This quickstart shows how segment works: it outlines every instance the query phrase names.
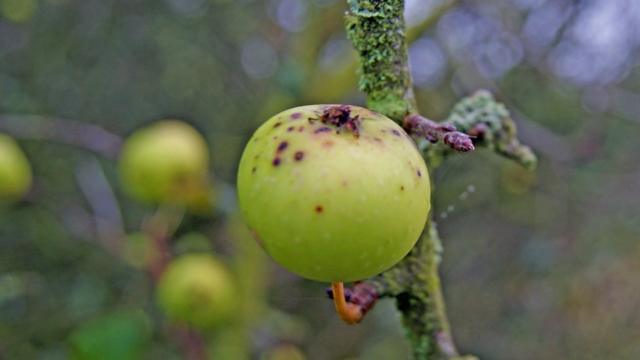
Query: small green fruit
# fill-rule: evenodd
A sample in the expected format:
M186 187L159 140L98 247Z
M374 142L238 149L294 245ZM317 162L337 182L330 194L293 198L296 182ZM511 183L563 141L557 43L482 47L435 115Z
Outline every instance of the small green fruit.
M238 189L240 206L248 223L268 253L283 267L306 278L327 282L360 280L382 272L401 260L415 244L425 224L430 207L430 187L426 165L414 143L400 126L384 116L360 107L345 105L310 105L287 110L271 118L257 130L247 145L241 158L238 176Z
M32 173L28 160L16 142L10 137L0 133L0 200L14 200L23 196L30 188L32 181Z
M133 133L125 143L120 158L120 172L123 184L132 196L142 201L180 204L192 206L201 206L208 196L207 184L209 160L209 153L205 139L193 128L185 123L173 120L164 120Z
M289 344L281 344L271 349L262 355L260 359L263 360L306 360L306 356L304 354L297 346Z
M157 289L158 303L163 310L171 319L184 321L193 326L201 328L210 328L228 319L235 308L235 290L231 275L224 266L214 256L207 254L188 254L179 257L170 263L159 280Z

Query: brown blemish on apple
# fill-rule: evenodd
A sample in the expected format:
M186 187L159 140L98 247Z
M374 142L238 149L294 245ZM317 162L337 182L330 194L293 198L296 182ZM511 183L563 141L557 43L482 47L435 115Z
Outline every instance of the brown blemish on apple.
M298 132L303 132L304 130L304 126L299 126L298 128Z
M420 170L416 170L416 173L419 178L420 176L421 178L422 174Z
M257 167L254 166L252 169L252 173L255 174L257 170Z
M327 140L322 143L322 145L323 147L328 148L332 147L335 144L334 141L330 140Z
M294 160L297 161L301 161L304 157L304 152L302 151L296 151L294 155Z
M290 126L287 128L287 132L292 132L294 130L294 126Z
M405 189L405 188L402 184L400 187L401 192L402 191L406 190Z
M351 107L348 105L333 105L325 108L320 118L321 122L351 131L356 137L359 136L360 126L360 122L359 115L352 116L351 111Z
M315 134L327 132L329 132L332 130L328 127L323 127L316 129L314 132Z
M401 136L401 134L398 130L394 129L391 130L391 131L393 135L397 136Z
M278 122L276 123L275 123L273 127L274 129L277 128L282 125L282 122Z
M302 114L300 112L296 112L292 114L291 114L290 118L293 120L296 120L301 118Z
M278 157L275 157L272 161L273 166L277 167L278 166L280 165L281 161L282 160Z
M283 141L278 145L277 150L277 152L280 153L284 151L288 146L288 142L287 141Z
M322 213L324 210L323 206L321 205L316 205L315 210L316 213Z

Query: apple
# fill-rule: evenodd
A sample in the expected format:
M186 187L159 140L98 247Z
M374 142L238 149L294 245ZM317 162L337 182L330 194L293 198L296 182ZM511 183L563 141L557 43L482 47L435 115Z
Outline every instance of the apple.
M359 280L373 276L393 266L412 249L424 228L430 207L430 184L426 165L414 142L401 127L387 117L364 108L350 105L309 105L286 110L270 118L252 136L243 152L239 167L237 184L240 207L249 226L268 254L283 267L305 278L328 282L339 282Z
M188 124L174 120L163 120L133 133L124 144L120 155L119 168L122 182L126 190L136 199L146 202L179 204L198 207L207 202L209 191L208 187L209 151L205 140L201 134Z
M18 199L25 195L31 186L32 182L32 173L30 165L27 158L16 142L10 137L4 134L0 134L0 200L13 200Z
M170 319L181 321L198 328L211 328L229 319L235 309L236 301L236 291L231 274L223 264L214 256L206 253L193 253L179 256L171 262L162 274L157 285L157 299L160 307Z

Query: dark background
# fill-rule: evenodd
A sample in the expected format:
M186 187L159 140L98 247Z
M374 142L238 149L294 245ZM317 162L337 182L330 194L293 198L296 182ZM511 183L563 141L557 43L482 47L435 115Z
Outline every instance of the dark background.
M409 50L420 110L433 119L444 119L457 99L479 88L488 88L511 109L523 142L531 146L540 158L538 169L532 173L485 150L451 158L431 176L435 187L434 214L444 241L443 284L454 334L461 351L489 359L636 359L640 357L640 174L636 148L640 134L640 2L633 0L472 0L453 2L408 0L409 27L434 23L421 31ZM177 233L199 231L249 288L245 296L256 309L233 330L221 329L205 336L211 353L233 346L238 357L259 358L281 344L294 344L310 359L406 359L408 351L392 301L381 301L360 327L343 326L323 294L326 285L303 280L281 270L255 247L235 215L233 184L242 147L255 128L273 114L295 105L338 102L364 104L364 96L357 91L355 57L343 29L344 2L329 0L125 0L0 0L0 125L15 115L34 114L94 124L122 137L148 122L170 117L188 121L204 133L210 146L219 210L211 217L187 217ZM135 233L154 208L131 200L120 188L114 160L97 153L62 144L57 138L43 133L26 117L10 126L34 168L34 186L22 202L0 205L0 359L64 359L72 356L70 341L96 320L117 316L134 319L132 332L120 332L119 343L138 346L142 358L182 358L184 353L155 304L152 284L145 272L105 248L101 233ZM95 199L83 183L110 190ZM106 203L106 213L95 210Z

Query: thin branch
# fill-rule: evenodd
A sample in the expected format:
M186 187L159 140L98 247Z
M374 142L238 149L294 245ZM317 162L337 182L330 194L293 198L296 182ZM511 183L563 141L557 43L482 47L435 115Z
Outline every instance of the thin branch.
M425 139L431 143L435 143L441 141L455 151L466 152L474 150L473 142L470 136L457 130L455 126L449 123L437 123L417 114L411 114L404 118L404 128L411 134Z
M94 158L89 161L78 166L75 173L80 190L83 194L92 210L96 230L98 239L102 242L103 246L115 254L121 255L125 233L123 220L119 204L99 162Z
M24 115L4 114L0 116L0 131L5 132L16 138L32 140L41 140L52 141L85 149L96 153L108 159L116 159L122 145L122 141L121 137L102 128L88 123L54 117L50 117L35 115Z
M517 134L517 130L509 112L504 105L496 101L492 94L485 90L479 90L470 96L463 98L454 106L450 115L444 123L450 124L471 137L475 146L484 147L492 150L502 156L515 161L529 169L536 168L537 158L530 148L520 143ZM431 164L439 164L443 157L455 153L450 147L445 147L439 144L435 144L429 141L424 141L418 144Z

